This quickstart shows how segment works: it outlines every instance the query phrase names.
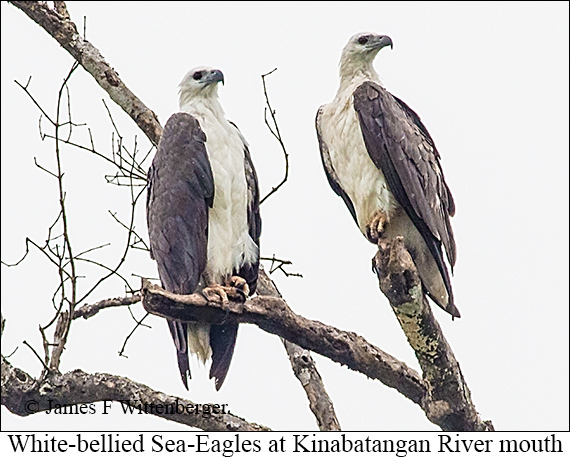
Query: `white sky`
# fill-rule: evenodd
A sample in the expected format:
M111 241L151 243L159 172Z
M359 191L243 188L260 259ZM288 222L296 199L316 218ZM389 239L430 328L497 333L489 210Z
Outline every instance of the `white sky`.
M87 36L130 87L158 116L162 125L177 108L177 85L188 69L198 65L211 65L223 70L227 83L219 90L223 106L250 143L263 194L279 181L283 172L283 155L263 123L264 102L260 74L279 68L266 82L290 156L290 180L262 206L262 254L293 260L291 271L303 273L303 279L272 276L295 312L362 335L372 343L418 369L418 365L369 266L375 249L360 234L343 202L330 189L321 166L314 126L316 109L333 98L337 88L337 65L342 47L354 32L373 31L392 36L394 49L381 51L375 65L386 87L418 112L435 141L458 209L453 222L459 255L452 285L462 317L454 322L437 307L433 309L458 359L479 413L501 430L568 430L568 3L455 3L331 2L323 3L115 2L111 3L69 2L70 15L80 27L87 16ZM279 430L316 429L315 419L278 338L253 326L241 325L233 362L222 390L216 393L206 371L195 368L189 394L179 380L174 348L164 320L149 316L150 328L140 328L129 343L126 359L116 355L134 324L126 309L114 309L73 325L61 369L120 374L156 389L197 402L227 403L232 413ZM1 3L2 62L2 261L13 262L23 255L26 236L42 244L57 213L57 182L34 166L34 156L43 166L54 167L53 143L39 141L38 110L13 80L24 83L32 76L30 90L50 113L54 113L57 91L73 60L51 37L12 5ZM111 241L112 245L96 253L95 258L111 263L119 258L125 237L107 211L128 217L128 194L104 183L103 175L112 170L100 160L77 149L65 148L62 154L72 243L76 252ZM37 377L42 366L23 343L24 339L42 352L38 326L51 319L51 297L57 284L57 271L36 250L19 268L2 268L2 315L7 321L1 352L8 354L18 347L10 362ZM437 430L420 409L392 389L315 354L319 369L344 430ZM109 152L112 130L102 100L106 100L129 147L137 134L140 149L149 147L146 138L83 69L78 70L70 83L74 121L89 123L99 150ZM2 409L3 430L181 430L185 427L150 416L125 417L116 407L111 415L55 416L41 413L24 419ZM155 265L146 255L136 254L122 272L156 277ZM110 280L88 302L123 295L122 283ZM83 266L83 291L101 271ZM137 228L146 237L144 206L140 204ZM133 308L138 317L144 315L140 304Z

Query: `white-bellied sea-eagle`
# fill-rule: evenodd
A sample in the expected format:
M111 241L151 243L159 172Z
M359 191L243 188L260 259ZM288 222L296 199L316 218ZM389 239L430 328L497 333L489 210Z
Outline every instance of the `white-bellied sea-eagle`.
M454 302L449 272L443 254L444 247L449 265L453 268L456 258L456 247L450 221L455 211L454 201L444 178L440 163L440 156L430 135L418 115L402 101L388 92L383 86L372 64L379 50L393 44L389 36L361 32L353 36L343 49L340 61L340 86L333 101L320 107L317 114L316 125L322 161L328 181L332 188L344 201L363 234L374 244L381 237L391 238L401 236L416 265L425 291L432 300L454 317L461 316Z
M179 294L201 292L208 297L215 295L226 301L229 296L244 299L255 292L258 277L259 259L259 241L261 228L258 183L246 141L235 125L227 120L218 97L218 83L224 81L222 71L207 67L200 67L187 72L180 85L179 102L180 111L168 119L148 176L147 218L151 255L156 260L161 283L166 290ZM184 385L188 388L187 380L190 376L189 353L195 353L203 363L211 357L210 378L215 378L215 386L219 390L227 374L234 350L238 328L238 323L215 325L167 320L177 350L178 364Z

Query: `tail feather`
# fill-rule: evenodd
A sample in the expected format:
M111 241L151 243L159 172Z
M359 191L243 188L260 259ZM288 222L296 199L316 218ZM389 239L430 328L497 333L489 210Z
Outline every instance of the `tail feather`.
M188 349L191 354L195 354L201 362L205 365L212 354L212 350L210 346L210 332L211 324L195 323L188 323L187 326Z
M212 351L212 364L210 370L210 378L215 378L216 391L220 389L227 375L233 354L237 337L238 325L237 323L221 325L212 325L210 329L210 344Z
M187 333L187 324L178 321L166 319L176 348L177 354L178 365L182 381L186 389L188 390L188 379L191 379L191 376L189 364L188 350Z

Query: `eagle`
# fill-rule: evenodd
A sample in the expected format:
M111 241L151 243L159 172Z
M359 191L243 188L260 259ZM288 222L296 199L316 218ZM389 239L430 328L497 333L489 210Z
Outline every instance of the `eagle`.
M339 65L340 85L333 102L319 107L316 118L316 127L322 161L328 182L336 194L341 197L364 236L375 245L381 237L392 238L401 236L417 268L425 292L438 305L454 317L460 317L459 310L455 307L449 271L443 254L443 249L452 272L456 259L456 246L450 220L456 211L454 201L442 171L439 153L432 138L418 115L405 103L384 88L373 66L374 58L383 47L394 46L390 37L373 33L360 33L351 37L342 52Z
M235 124L227 120L218 96L218 83L224 83L224 75L220 70L208 67L199 67L191 70L185 75L179 87L179 111L168 119L148 174L147 203L147 220L151 257L156 260L160 280L164 289L177 294L189 294L200 292L209 299L217 299L226 302L229 298L243 300L256 291L259 268L259 240L261 231L258 180L250 155L248 144ZM218 391L225 380L233 354L238 330L237 322L214 325L167 320L176 349L179 370L186 390L190 379L189 353L194 353L204 365L211 357L210 378L215 378L215 386Z

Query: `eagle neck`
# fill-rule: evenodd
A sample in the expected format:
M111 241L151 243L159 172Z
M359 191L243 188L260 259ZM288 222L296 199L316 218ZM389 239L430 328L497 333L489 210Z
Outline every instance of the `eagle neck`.
M368 68L358 68L351 72L343 72L341 67L339 88L336 95L336 100L340 101L344 99L350 99L355 89L363 83L367 81L372 81L382 86L383 86L376 71L371 66Z
M185 100L181 95L180 104L180 110L196 117L199 121L206 118L225 119L225 113L219 101L218 97L213 96L211 97L195 97L190 100Z

